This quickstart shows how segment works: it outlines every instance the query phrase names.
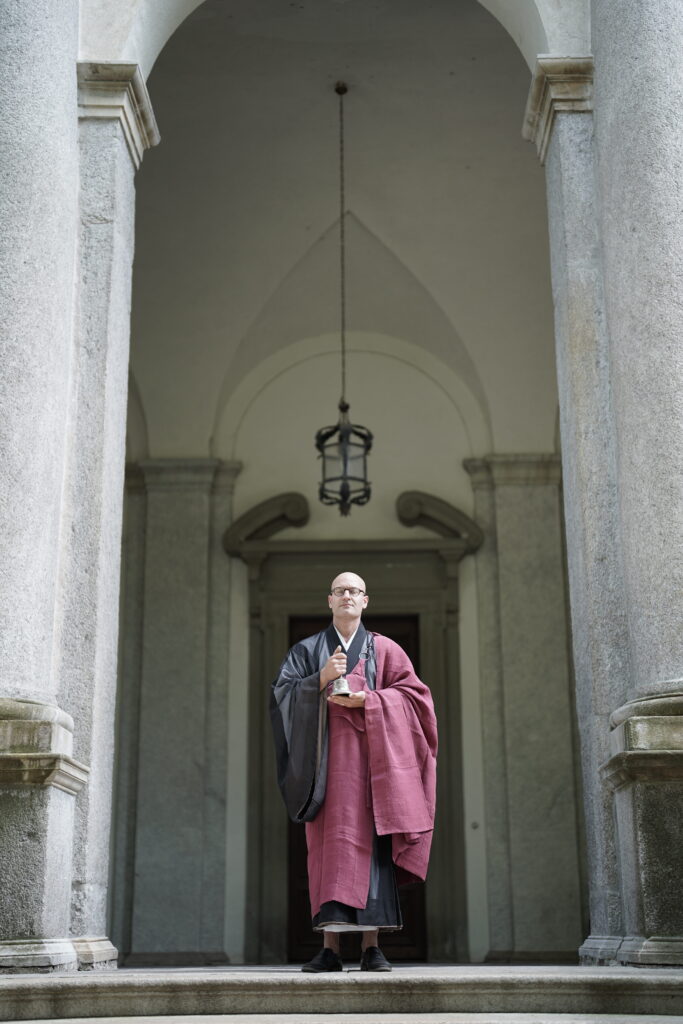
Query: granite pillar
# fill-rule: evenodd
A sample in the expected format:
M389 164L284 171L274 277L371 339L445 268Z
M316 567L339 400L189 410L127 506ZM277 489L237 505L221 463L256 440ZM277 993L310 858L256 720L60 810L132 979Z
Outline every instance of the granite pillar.
M676 0L647 0L631 5L605 0L593 5L592 30L595 53L595 134L597 181L616 440L620 527L631 664L629 699L683 691L683 381L683 305L680 294L683 271L683 125L680 114L683 104L683 6Z
M673 1L626 6L610 0L592 7L595 59L594 97L588 58L539 58L527 108L526 132L547 164L569 561L579 717L581 721L591 884L591 935L580 950L584 961L663 964L683 964L683 922L675 908L672 880L680 874L682 751L675 719L683 709L683 540L683 355L680 344L683 315L678 297L683 261L683 135L679 118L683 81L679 57L683 31L683 10Z
M613 963L623 935L618 851L611 794L598 770L609 754L609 714L625 700L630 669L618 519L619 501L608 344L595 186L592 105L593 59L541 57L538 61L527 108L525 135L536 143L546 173L564 489L564 501L577 706L582 752L583 795L586 830L589 888L590 932L579 953L586 962Z
M478 574L482 649L483 691L487 694L485 740L488 847L491 858L489 886L492 944L490 960L553 960L570 958L581 937L581 893L573 739L573 700L569 664L560 507L560 469L557 455L493 455L465 462L476 494L477 511L485 510L486 539L478 558L488 549L488 562Z
M66 0L58 6L48 0L0 0L0 392L3 481L0 508L0 693L4 708L0 733L0 890L0 971L21 968L67 969L75 965L75 953L68 939L68 885L64 887L62 873L69 872L73 793L54 785L42 771L17 767L27 747L51 760L64 756L70 720L57 707L53 665L55 603L60 551L60 525L68 398L72 365L78 174L76 68L79 6L77 0ZM32 709L47 708L44 714L62 723L48 742L25 736ZM17 943L23 943L21 957L17 960Z
M130 321L131 276L134 242L134 176L145 148L158 140L145 85L136 64L79 64L80 167L78 311L69 415L68 451L63 503L58 629L55 669L59 703L76 721L75 754L90 767L89 784L76 805L70 929L82 969L102 967L116 962L117 952L107 937L107 898L114 735L119 583Z
M623 963L683 965L683 914L680 897L683 839L683 736L680 725L683 708L683 308L680 295L683 272L683 126L680 115L683 99L683 7L675 0L646 0L633 6L608 0L592 6L592 32L596 65L594 102L596 165L616 443L619 516L630 661L626 703L612 712L612 756L603 770L615 789L625 935L617 957Z
M3 694L28 699L54 698L51 663L66 419L72 344L78 174L76 81L74 72L78 41L78 0L65 0L58 10L50 0L33 0L23 4L2 0L0 7L0 225L0 320L2 331L0 402L3 411L0 441L4 473L0 537L0 676Z

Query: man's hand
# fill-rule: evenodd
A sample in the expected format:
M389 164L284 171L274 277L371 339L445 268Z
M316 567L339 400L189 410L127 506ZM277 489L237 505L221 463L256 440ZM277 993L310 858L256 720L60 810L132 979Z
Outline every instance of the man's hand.
M365 692L363 691L353 693L349 697L337 695L328 696L328 702L337 704L343 707L362 709L364 709L365 699Z
M347 656L342 650L341 646L338 646L326 663L320 673L320 689L324 688L335 679L345 674L347 665Z

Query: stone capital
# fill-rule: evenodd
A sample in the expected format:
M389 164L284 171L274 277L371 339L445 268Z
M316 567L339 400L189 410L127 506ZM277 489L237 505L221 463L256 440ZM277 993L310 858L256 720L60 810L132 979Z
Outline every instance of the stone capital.
M525 139L535 143L540 161L544 163L556 113L589 112L593 109L593 56L565 57L539 54L532 79L525 112L522 134Z
M79 118L84 119L103 119L116 120L120 122L130 155L136 169L140 166L145 150L157 144L160 137L146 85L142 72L137 64L121 62L101 62L83 61L78 63L78 88Z
M465 459L463 464L471 479L473 490L505 486L529 486L558 485L561 480L561 460L559 455L552 453L538 454L493 454L480 458Z
M138 463L144 476L146 492L175 491L196 491L208 493L213 486L220 463L218 459L198 457L199 458L176 458L148 459Z
M213 493L233 495L236 480L244 465L238 460L221 460L218 464L213 483Z

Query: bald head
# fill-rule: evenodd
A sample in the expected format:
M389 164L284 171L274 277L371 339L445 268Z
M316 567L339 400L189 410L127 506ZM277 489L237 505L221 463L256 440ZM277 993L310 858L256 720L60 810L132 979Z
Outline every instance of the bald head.
M344 572L337 575L331 583L328 598L328 606L332 612L334 624L343 636L350 636L357 628L363 611L368 603L365 581L359 575L352 572ZM351 590L359 591L352 595ZM341 594L334 592L341 590Z
M352 572L343 572L334 578L330 586L330 593L336 586L350 586L360 588L364 593L366 590L366 585L364 580L358 575Z

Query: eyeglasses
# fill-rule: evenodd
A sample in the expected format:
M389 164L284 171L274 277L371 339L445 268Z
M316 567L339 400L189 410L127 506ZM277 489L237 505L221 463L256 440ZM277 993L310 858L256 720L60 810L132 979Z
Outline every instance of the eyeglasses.
M343 597L347 592L352 597L357 597L360 595L365 593L362 589L355 587L336 587L331 590L332 594L337 597Z

